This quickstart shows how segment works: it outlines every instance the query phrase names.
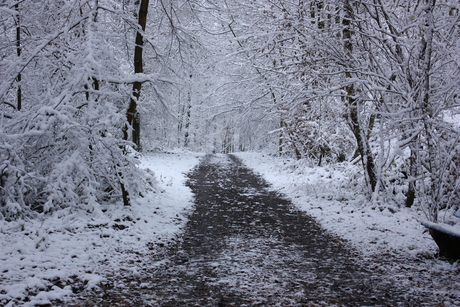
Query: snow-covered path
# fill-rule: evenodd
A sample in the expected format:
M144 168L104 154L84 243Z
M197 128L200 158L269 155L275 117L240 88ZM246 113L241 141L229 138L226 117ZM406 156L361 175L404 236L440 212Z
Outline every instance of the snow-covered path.
M95 303L99 306L130 305L135 306L402 306L418 306L410 297L405 296L381 273L376 273L350 248L342 244L339 239L323 230L313 219L294 208L289 201L268 190L265 181L243 165L235 156L207 155L196 169L189 174L189 186L195 194L195 208L185 228L182 241L170 249L169 254L162 258L152 259L156 264L147 271L140 273L135 280L126 280L125 285L130 284L129 288L106 287L99 297L94 299L88 306Z

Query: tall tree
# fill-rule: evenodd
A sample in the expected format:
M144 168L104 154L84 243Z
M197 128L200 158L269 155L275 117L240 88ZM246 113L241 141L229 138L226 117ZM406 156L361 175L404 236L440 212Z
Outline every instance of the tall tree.
M138 81L134 81L133 84L132 93L127 111L127 122L130 127L126 127L124 133L124 139L129 140L129 131L131 128L131 140L136 146L138 151L141 149L140 136L140 115L138 111L138 102L141 94L142 82ZM144 72L143 63L144 38L146 26L149 2L149 0L141 0L139 4L138 19L138 24L139 28L136 33L134 56L134 74L140 74Z
M367 175L372 192L374 192L377 185L377 177L373 154L371 151L365 129L363 126L363 121L360 117L360 114L363 102L357 94L356 84L355 84L353 72L357 70L353 64L354 62L355 53L353 49L354 41L352 37L354 30L354 23L358 21L353 8L352 0L345 0L343 4L343 9L344 15L342 21L343 26L342 35L345 52L344 57L345 63L343 63L345 71L346 84L345 87L346 96L345 98L348 111L348 118L350 126L357 143L358 151L361 157L362 163Z
M21 57L21 22L20 17L21 15L19 9L19 3L15 3L16 16L15 20L16 26L16 52L18 57ZM22 97L21 86L22 76L20 72L17 77L17 105L16 107L18 111L20 111L22 107Z

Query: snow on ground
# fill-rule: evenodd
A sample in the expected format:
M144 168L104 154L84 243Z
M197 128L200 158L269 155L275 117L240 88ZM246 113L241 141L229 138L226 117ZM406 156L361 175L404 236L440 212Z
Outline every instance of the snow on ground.
M436 245L429 234L421 223L425 218L422 211L412 208L399 208L390 203L379 205L369 205L369 201L365 197L359 180L354 177L357 171L355 166L346 163L333 166L315 167L309 167L305 162L256 153L238 153L237 156L241 158L245 164L260 174L273 185L273 188L288 196L298 207L314 217L328 230L351 242L354 246L364 254L395 253L401 253L414 257L421 254L434 254L437 249Z
M162 250L155 247L176 244L175 239L185 224L191 205L192 192L184 185L186 173L197 164L202 154L184 153L153 153L142 157L140 167L152 170L158 181L159 191L147 195L132 207L124 207L120 204L103 207L99 211L87 212L63 210L41 220L0 221L0 305L11 306L28 306L45 305L56 299L62 299L85 289L96 287L107 278L113 278L120 275L139 276L139 270L151 260L151 255ZM363 195L355 167L348 164L310 168L303 162L254 153L239 153L245 164L259 173L278 190L287 196L300 208L317 218L324 228L351 242L363 255L392 254L410 258L422 257L427 258L435 254L437 247L421 223L425 218L421 212L415 209L399 208L390 203L370 206ZM434 260L420 267L428 281L434 276L448 276L451 281L435 287L426 286L427 291L450 293L460 282L452 283L457 270L444 262ZM397 276L406 263L395 267L385 266ZM452 301L459 302L458 290Z
M0 305L11 306L33 306L47 304L52 300L60 299L87 288L95 287L107 277L116 274L131 274L135 276L143 255L154 252L156 246L171 244L185 223L187 210L191 205L192 192L184 186L185 178L184 174L197 164L200 155L188 153L155 153L141 158L140 168L153 170L158 181L159 191L147 195L136 204L130 207L124 207L120 204L113 204L95 212L84 212L68 209L57 212L40 220L21 220L12 222L0 221Z

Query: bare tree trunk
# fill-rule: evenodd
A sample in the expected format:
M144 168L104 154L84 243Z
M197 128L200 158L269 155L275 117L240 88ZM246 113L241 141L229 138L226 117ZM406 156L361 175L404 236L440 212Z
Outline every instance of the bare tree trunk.
M283 152L283 136L284 138L283 130L285 126L283 119L280 119L280 130L278 146L278 150L279 156L282 156Z
M16 9L17 15L15 20L16 26L16 46L17 56L20 57L21 55L21 30L20 19L19 4L18 2L15 6L15 11ZM21 73L19 73L16 80L17 80L18 85L17 90L17 110L20 111L22 107L22 96L21 83L22 77Z
M346 99L348 110L348 116L353 134L356 140L359 154L360 154L364 169L367 175L372 192L374 192L377 184L377 176L375 168L375 163L368 142L366 135L359 119L359 101L355 98L356 92L354 84L350 82L345 88L347 94ZM344 9L345 15L342 21L343 29L342 33L344 42L345 51L350 59L353 51L353 45L351 40L352 36L351 22L353 14L351 5L348 0L344 2ZM350 71L346 71L344 76L348 79L352 79L352 75Z
M135 144L138 151L141 149L140 142L140 117L137 108L138 103L142 86L142 82L134 82L129 105L127 112L127 125L124 129L124 140L129 140L131 136L131 141ZM143 73L143 55L144 39L143 37L146 26L149 0L141 0L139 5L138 24L140 28L136 34L134 57L134 73ZM124 206L130 205L130 196L121 178L120 184Z
M187 94L187 100L184 112L185 118L185 126L184 143L184 147L189 147L190 143L190 127L191 121L192 95L191 91L192 89L192 84L191 86L192 78L192 74L190 74L190 87Z
M437 222L438 218L439 203L441 198L442 184L440 176L438 176L440 169L440 158L436 151L434 137L435 134L432 120L434 116L432 108L430 105L430 92L431 84L430 79L432 64L432 46L434 26L433 10L436 4L436 0L425 0L426 7L425 11L426 19L424 31L424 35L422 39L422 51L420 58L422 59L419 71L424 73L423 74L420 99L422 103L421 108L423 113L422 116L425 133L426 143L429 158L427 162L429 167L428 172L430 173L431 181L431 185L429 191L431 197L430 206L430 213L432 221Z
M127 112L128 127L125 127L124 134L124 140L130 140L129 130L132 129L131 136L131 140L136 146L137 151L141 149L140 138L140 116L137 110L138 103L142 86L142 82L134 82L133 85L132 94ZM134 57L134 73L143 73L143 63L144 33L146 26L149 0L141 0L140 2L138 18L138 24L140 28L136 34Z
M406 196L405 206L409 208L413 206L416 196L416 183L415 178L417 174L417 169L416 152L412 145L410 149L411 150L411 154L409 160L410 166L409 164L408 175L408 190Z
M191 118L190 120L191 114L191 103L189 99L187 106L186 105L185 122L185 126L184 143L184 147L189 147L190 143L190 130Z

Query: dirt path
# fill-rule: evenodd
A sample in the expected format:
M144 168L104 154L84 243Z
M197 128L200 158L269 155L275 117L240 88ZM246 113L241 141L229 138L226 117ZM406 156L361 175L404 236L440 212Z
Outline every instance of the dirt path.
M266 182L241 164L234 156L214 156L208 155L190 175L188 184L195 194L196 209L191 216L182 242L170 263L158 269L155 278L156 289L145 302L152 305L165 306L387 306L406 305L395 289L354 261L356 255L335 237L327 234L312 218L294 209L289 201L268 190Z
M289 201L269 190L266 182L247 168L233 155L207 155L199 166L190 173L188 185L195 194L195 209L188 222L181 242L163 258L151 259L157 264L135 280L125 281L130 291L120 291L108 285L92 302L87 301L87 306L115 306L419 306L414 299L402 294L398 288L378 270L370 269L378 266L364 263L352 249L343 244L338 238L329 234L317 224L314 219L295 209Z

